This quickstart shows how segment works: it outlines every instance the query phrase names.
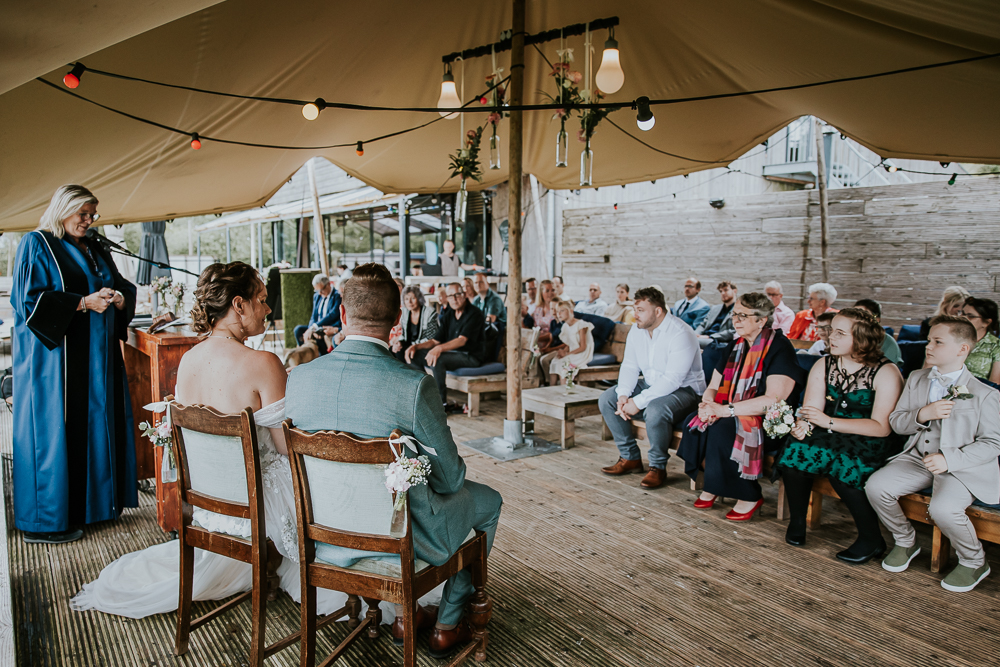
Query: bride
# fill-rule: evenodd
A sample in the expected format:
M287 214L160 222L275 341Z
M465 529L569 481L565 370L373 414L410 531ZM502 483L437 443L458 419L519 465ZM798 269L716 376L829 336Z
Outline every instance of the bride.
M266 288L253 266L240 262L211 264L199 277L192 314L192 329L208 336L184 355L178 368L176 398L179 403L207 405L224 414L237 413L249 405L254 411L261 463L266 532L283 558L278 570L281 587L298 603L301 595L293 487L281 423L284 418L286 371L276 355L268 351L257 351L243 344L248 337L264 333L270 308L265 304ZM73 610L93 609L130 618L138 618L177 610L179 583L179 547L175 540L125 555L104 568L96 581L87 584L70 602ZM219 600L251 589L251 566L224 556L195 549L193 600ZM250 538L250 520L228 517L194 507L192 520L208 530ZM348 597L343 593L317 589L317 611L321 616L341 608ZM393 604L381 603L384 622L391 623L395 615Z

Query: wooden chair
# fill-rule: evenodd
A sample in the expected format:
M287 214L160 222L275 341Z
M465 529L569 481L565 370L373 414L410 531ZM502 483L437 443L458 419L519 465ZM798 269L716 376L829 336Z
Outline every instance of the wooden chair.
M179 508L180 584L175 656L187 653L190 632L249 598L252 602L249 665L259 667L265 658L297 641L299 632L292 634L270 646L265 645L266 602L275 598L278 588L277 568L282 558L266 535L258 444L252 410L248 407L238 414L224 415L209 407L198 405L186 406L172 402L170 409L177 468L177 493ZM251 564L253 585L251 590L236 597L192 622L191 613L195 547ZM250 519L251 539L210 531L192 523L194 506L226 516Z
M321 431L311 434L295 429L289 419L283 425L288 450L295 494L302 590L302 620L301 667L312 667L315 663L315 616L317 587L342 591L355 600L363 596L369 607L366 616L322 664L331 665L367 629L368 638L378 638L381 619L379 599L404 606L404 667L416 666L416 634L414 619L418 599L467 566L471 566L475 592L468 609L475 639L448 663L449 667L462 663L474 650L476 661L485 661L489 634L485 627L491 617L492 602L485 591L487 572L486 535L475 530L445 565L434 567L418 559L414 552L408 506L400 512L394 512L395 497L385 489L384 468L395 460L387 438L361 440L348 433ZM398 555L399 561L365 558L346 569L316 559L316 542L366 551ZM401 433L394 430L391 437L397 438Z

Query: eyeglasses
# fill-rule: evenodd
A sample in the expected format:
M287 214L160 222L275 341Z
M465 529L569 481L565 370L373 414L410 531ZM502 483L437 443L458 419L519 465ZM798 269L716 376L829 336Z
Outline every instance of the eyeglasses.
M732 320L735 322L743 322L750 318L760 317L755 314L747 314L734 312L732 315Z
M446 295L448 299L458 299L462 296L464 296L464 294L456 293L454 294L448 294Z
M78 213L82 220L89 220L93 223L97 221L100 217L100 214L96 213L92 214L83 212Z
M970 320L975 319L982 319L982 317L977 314L971 314L966 312L962 312L961 315Z

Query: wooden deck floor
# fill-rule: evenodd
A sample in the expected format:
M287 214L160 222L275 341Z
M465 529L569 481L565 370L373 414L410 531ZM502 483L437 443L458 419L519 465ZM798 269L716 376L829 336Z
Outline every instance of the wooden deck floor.
M601 442L599 417L578 420L576 449L503 464L463 447L472 479L491 485L504 495L505 504L491 562L489 590L495 601L489 664L517 667L564 665L792 666L811 665L972 666L997 665L1000 647L1000 572L968 594L947 593L929 571L929 558L921 555L907 573L891 575L874 563L853 567L835 561L833 554L852 540L850 519L828 498L821 530L810 533L807 548L796 549L783 543L785 524L775 520L774 488L764 485L768 500L760 518L744 525L724 521L723 510L699 511L690 506L694 495L672 459L669 486L651 493L638 488L639 476L607 478L598 469L616 459L613 443ZM16 530L8 533L19 665L245 665L248 620L247 605L194 634L188 656L172 657L174 614L135 620L69 610L67 599L117 556L167 539L155 524L150 496L142 496L142 506L115 522L93 528L81 542L58 546L25 545ZM458 441L502 432L503 402L488 401L480 418L455 417L450 420ZM401 655L385 634L376 642L362 641L336 664L368 667L398 663ZM298 607L284 594L270 610L268 633L273 639L298 627ZM0 420L5 488L10 486L10 421L6 414ZM297 645L269 659L271 665L298 665ZM558 438L558 422L539 416L537 426L543 437ZM324 647L347 632L342 624L325 633ZM1000 551L990 547L989 556L1000 567ZM918 528L923 545L929 543L929 532ZM438 664L424 653L420 665Z

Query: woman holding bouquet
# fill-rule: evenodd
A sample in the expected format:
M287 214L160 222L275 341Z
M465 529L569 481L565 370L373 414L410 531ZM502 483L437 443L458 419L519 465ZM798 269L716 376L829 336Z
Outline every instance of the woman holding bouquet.
M881 556L886 547L877 515L866 497L864 486L869 476L885 464L887 459L901 450L903 439L893 433L888 419L902 392L903 380L897 367L882 356L882 345L885 332L873 315L861 308L845 308L834 317L829 342L831 355L813 366L808 378L804 401L787 446L777 463L784 483L791 516L785 542L795 546L804 546L806 537L806 518L813 480L824 474L852 514L858 531L858 538L849 548L837 554L837 558L846 562L860 564Z
M763 503L759 480L765 452L776 449L763 430L763 415L774 403L797 396L802 371L798 364L793 346L780 330L772 328L774 305L764 293L751 292L740 296L733 307L732 321L738 337L728 346L720 363L713 372L712 379L695 416L685 429L677 454L686 462L685 471L694 480L704 462L704 490L694 504L697 509L711 509L717 497L735 498L738 502L725 518L735 521L749 520Z
M563 325L559 334L562 344L539 359L544 376L548 376L551 387L559 384L559 377L565 377L571 367L579 369L592 361L594 354L593 324L574 317L573 303L568 301L553 302L556 316Z

